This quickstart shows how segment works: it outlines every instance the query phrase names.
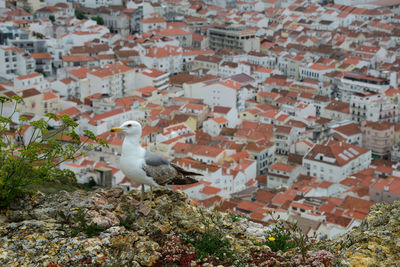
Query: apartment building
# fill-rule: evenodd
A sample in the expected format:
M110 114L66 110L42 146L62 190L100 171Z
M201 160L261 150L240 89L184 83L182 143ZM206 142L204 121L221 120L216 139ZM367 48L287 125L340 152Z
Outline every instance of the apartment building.
M260 47L260 40L256 35L256 31L252 29L247 28L242 25L221 25L219 26L215 26L208 29L209 43L210 49L215 50L224 49L236 49L243 50L246 52L255 51L259 51Z
M317 144L303 157L303 165L307 172L307 175L311 175L316 177L320 180L332 181L333 182L338 182L347 177L348 175L353 174L368 168L371 162L371 151L367 149L352 145L345 142L337 141L327 141L321 144Z
M397 200L400 200L400 177L398 177L393 176L383 179L378 179L376 183L370 186L369 191L369 196L371 201L378 202L384 202L391 203Z
M293 142L296 141L296 137L297 133L294 127L286 126L275 126L274 135L274 140L276 144L276 153L282 155L288 155L289 153L290 147Z
M164 90L168 89L169 85L168 83L169 81L169 73L166 73L160 70L153 68L148 68L136 73L135 83L135 87L138 88L142 88L148 86L152 86L160 90Z
M15 47L7 46L2 46L0 49L0 77L6 79L11 80L17 76L30 74L35 71L35 61L29 53L24 50Z
M382 94L371 92L361 92L359 93L355 93L351 96L350 103L350 114L353 121L373 121L377 122L380 121L397 122L399 117L397 105L391 103L385 98L384 94Z
M371 92L380 93L384 93L388 89L390 85L390 81L389 79L371 76L360 73L350 72L345 72L343 76L339 85L339 96L342 102L350 102L351 96L355 93Z
M227 80L216 82L199 89L201 92L201 97L204 101L204 103L213 107L216 106L222 106L234 108L240 111L245 110L245 102L247 99L246 90L243 84L234 81L228 78Z
M87 78L90 84L92 94L97 93L106 93L116 97L121 97L127 94L129 90L134 89L134 69L127 66L120 62L113 64L109 64L105 67L87 73Z
M141 62L149 68L155 68L164 72L171 74L176 74L182 71L183 65L183 51L181 47L177 46L170 45L166 45L162 47L153 46L145 51L140 51L140 58Z
M362 146L367 149L371 150L374 155L381 157L387 158L390 154L394 141L394 133L395 127L392 123L386 122L381 122L361 121L362 142Z
M21 90L34 88L40 91L41 92L43 92L48 89L50 85L47 79L45 79L43 75L39 73L35 72L29 74L20 76L14 78L14 90L17 92L21 91Z
M271 189L273 189L283 187L289 187L296 182L298 177L301 173L302 169L301 166L295 166L279 162L272 164L268 169L267 182L267 187Z
M276 159L275 157L275 153L276 147L274 142L268 142L264 144L258 144L254 142L248 142L246 149L253 157L257 162L257 175L264 174L268 173L268 167L274 163Z

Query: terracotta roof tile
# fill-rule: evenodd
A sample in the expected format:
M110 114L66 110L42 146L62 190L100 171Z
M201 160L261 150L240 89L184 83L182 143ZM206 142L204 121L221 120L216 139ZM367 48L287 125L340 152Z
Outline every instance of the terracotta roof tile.
M296 166L295 166L279 162L272 164L269 168L269 170L275 170L284 172L289 173L298 167Z
M17 77L18 80L22 80L29 79L41 76L41 74L36 72L34 72L34 73L26 75L20 76Z
M32 88L31 89L27 89L22 91L22 98L26 98L42 94L36 89Z
M369 152L369 150L349 144L345 142L333 141L328 141L322 144L316 144L311 151L308 152L304 158L315 161L320 161L329 164L340 166L342 166L353 160L363 154ZM316 159L317 155L323 155L323 158L317 158ZM325 157L330 158L330 159L325 159ZM333 159L333 161L329 160Z
M255 197L256 201L264 203L268 203L273 199L276 194L276 193L271 192L259 189Z

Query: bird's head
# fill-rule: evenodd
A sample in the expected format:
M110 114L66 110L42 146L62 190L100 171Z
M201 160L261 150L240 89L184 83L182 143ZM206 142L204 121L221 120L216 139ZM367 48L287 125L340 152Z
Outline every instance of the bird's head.
M135 121L126 121L119 127L115 127L111 129L111 132L120 132L124 133L128 136L137 136L141 137L142 129L142 128L139 122Z

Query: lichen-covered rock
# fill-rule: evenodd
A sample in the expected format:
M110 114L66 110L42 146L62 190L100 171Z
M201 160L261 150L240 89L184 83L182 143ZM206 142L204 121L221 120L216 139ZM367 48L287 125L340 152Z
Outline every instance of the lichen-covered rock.
M262 244L263 235L267 229L258 224L251 223L246 220L234 222L228 214L205 210L201 212L199 208L188 204L186 195L181 192L174 192L165 188L159 188L153 191L153 202L148 201L144 202L150 209L140 204L140 192L134 191L125 194L121 188L114 188L109 190L83 191L77 191L70 193L64 191L53 195L44 195L40 193L20 200L7 210L2 212L0 223L0 266L47 266L53 264L61 266L77 266L99 264L106 266L117 264L121 266L159 266L162 248L168 235L173 234L180 238L195 238L204 234L206 230L205 222L207 220L209 229L217 228L229 242L238 259L249 259L253 253L264 251L268 252L269 248ZM199 263L192 256L190 265L197 266L212 264L203 262Z
M330 241L321 242L317 245L321 248L327 249L336 254L336 256L331 263L332 266L352 266L356 267L369 266L400 266L400 202L397 201L391 204L379 203L371 207L370 212L359 227L354 228L346 234Z
M297 250L281 254L272 252L264 242L268 227L213 210L203 210L188 203L186 196L183 192L174 192L165 188L158 188L154 190L152 203L148 199L143 206L140 202L140 192L134 191L125 194L121 188L115 188L108 190L61 192L52 195L35 194L15 202L9 209L0 212L0 266L147 266L160 267L168 263L178 266L282 266L298 266L302 258L295 254ZM311 262L306 266L324 266L347 266L400 266L400 201L392 204L378 204L372 207L370 213L359 227L336 239L317 243L314 249L307 254L307 259ZM200 261L192 241L207 235L211 231L218 231L218 238L228 241L229 247L219 255L207 255ZM333 254L335 258L331 261Z

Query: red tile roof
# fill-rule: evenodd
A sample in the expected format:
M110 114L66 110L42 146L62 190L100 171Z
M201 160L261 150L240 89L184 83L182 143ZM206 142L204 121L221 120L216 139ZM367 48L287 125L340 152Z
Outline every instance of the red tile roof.
M91 72L90 71L89 69L85 67L81 67L81 68L70 70L69 69L69 73L79 79L83 79L87 77L87 73Z
M263 190L260 189L256 194L255 199L259 202L265 203L269 203L274 197L277 194L275 193Z
M262 208L265 204L260 202L254 202L247 200L242 200L236 208L237 209L239 209L250 212L254 212Z
M165 36L171 36L186 35L190 35L191 33L179 28L170 28L166 29L162 29L158 31L159 34Z
M144 75L154 78L158 77L162 75L166 74L166 73L160 70L153 68L150 68L143 70L141 73Z
M45 59L52 59L52 58L51 54L47 52L42 52L44 53L31 53L32 57L36 60Z
M354 123L350 123L350 124L343 125L332 129L346 136L350 136L358 134L361 134L361 131L358 124Z
M22 80L29 79L41 76L42 74L35 72L34 73L26 75L20 76L17 77L18 80Z
M202 189L201 193L209 195L214 195L220 192L221 190L221 189L216 187L210 186L204 186L203 191Z
M365 200L363 199L350 196L347 196L345 200L341 203L339 207L345 210L349 209L352 210L357 210L365 212L369 212L370 207L374 205L375 203L371 201Z
M308 152L304 158L305 159L324 162L324 163L333 165L342 166L364 154L369 152L369 150L343 142L335 141L328 141L322 144L317 144L313 147L311 151ZM323 155L323 158L317 158L316 159L317 155ZM325 159L325 157L330 158L330 159ZM333 161L329 160L333 159Z
M70 116L78 115L80 112L80 110L75 107L70 107L70 108L63 110L57 113L57 115L62 115L64 114Z
M296 166L295 166L279 162L278 162L276 163L275 163L269 167L269 170L273 170L280 171L284 172L289 173L298 167Z
M85 62L93 61L97 60L93 57L91 57L83 55L66 55L61 57L64 62Z
M52 99L57 98L59 97L55 94L51 92L47 92L45 93L44 94L44 101L45 101Z

